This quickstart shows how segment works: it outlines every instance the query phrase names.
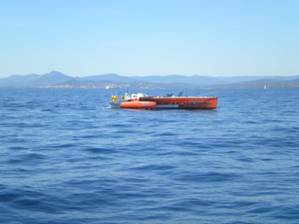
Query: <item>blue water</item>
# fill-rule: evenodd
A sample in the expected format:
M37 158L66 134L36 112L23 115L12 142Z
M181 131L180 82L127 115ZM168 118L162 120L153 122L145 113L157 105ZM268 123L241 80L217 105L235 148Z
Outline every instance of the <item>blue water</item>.
M25 90L1 89L0 94L0 223L44 224L81 223L187 223L241 223L299 223L299 90L241 90L187 91L189 95L210 94L219 96L219 109L215 111L164 110L156 111L112 110L107 107L112 92L105 90L69 90L39 89ZM168 91L152 91L146 93L164 94Z

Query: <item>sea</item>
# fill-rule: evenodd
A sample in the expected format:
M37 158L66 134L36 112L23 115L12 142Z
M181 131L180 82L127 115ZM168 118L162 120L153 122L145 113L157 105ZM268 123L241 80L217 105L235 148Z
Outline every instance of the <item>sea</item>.
M121 90L107 89L0 89L0 223L9 224L187 224L299 224L299 89L199 90L184 90L184 95L213 95L219 98L218 110L125 110L109 108L109 102L112 94L122 94ZM172 91L171 90L142 90L145 94L164 95Z

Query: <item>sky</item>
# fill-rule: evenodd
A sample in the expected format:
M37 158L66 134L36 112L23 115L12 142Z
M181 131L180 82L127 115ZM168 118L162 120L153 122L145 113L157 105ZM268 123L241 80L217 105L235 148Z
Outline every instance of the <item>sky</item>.
M116 73L124 75L165 75L169 74L226 76L227 75L299 75L299 0L293 0L115 0L0 0L0 78L13 74L46 73L54 69L70 75L84 76L93 74Z

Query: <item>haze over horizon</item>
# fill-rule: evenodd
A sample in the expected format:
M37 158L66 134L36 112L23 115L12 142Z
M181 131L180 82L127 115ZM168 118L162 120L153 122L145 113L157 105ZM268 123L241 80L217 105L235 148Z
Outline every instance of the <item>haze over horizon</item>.
M116 1L73 1L69 0L55 1L44 1L32 0L24 1L12 0L1 3L0 14L0 27L1 31L0 40L0 78L15 74L25 74L34 73L43 74L53 70L57 70L69 75L80 76L97 74L114 73L125 75L166 75L170 74L218 76L259 75L299 75L299 19L298 15L299 1L294 0L280 1L261 0L243 1L232 0L224 1L198 1L192 0L184 1L156 0L147 2L134 0Z
M0 76L0 79L11 78L14 76L22 76L24 77L34 75L43 76L47 75L51 75L51 77L54 73L54 77L57 73L59 74L73 78L84 78L96 76L113 76L115 75L121 77L127 77L129 78L138 77L142 78L159 76L161 77L165 77L169 76L170 77L174 76L187 77L193 77L197 76L200 77L219 78L248 77L254 77L258 78L269 77L269 78L274 77L280 77L285 78L289 77L289 78L293 77L295 78L299 77L299 74L281 75L275 75L267 74L263 75L255 74L249 75L251 74L243 75L221 75L213 74L209 75L201 74L121 74L112 72L99 74L101 73L87 74L69 74L62 71L54 70L53 70L43 73L33 73L33 72L25 74L12 74Z

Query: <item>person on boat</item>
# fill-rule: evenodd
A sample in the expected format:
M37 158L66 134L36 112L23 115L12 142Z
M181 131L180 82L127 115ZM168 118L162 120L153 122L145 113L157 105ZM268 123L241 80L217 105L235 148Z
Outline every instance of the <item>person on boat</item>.
M130 95L126 92L122 97L122 101L127 101L131 99Z
M114 95L112 96L112 100L115 104L118 100L118 96Z

